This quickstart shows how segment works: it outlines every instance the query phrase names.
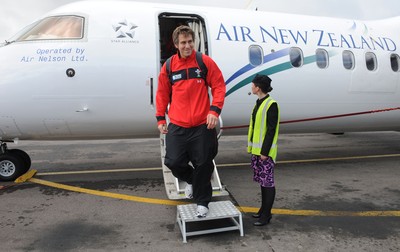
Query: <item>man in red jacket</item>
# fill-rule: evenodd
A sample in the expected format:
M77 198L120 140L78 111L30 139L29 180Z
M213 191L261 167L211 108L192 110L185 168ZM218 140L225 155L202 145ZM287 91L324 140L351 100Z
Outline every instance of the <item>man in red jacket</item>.
M208 70L204 80L201 74L202 70L196 59L196 52L194 48L194 32L189 26L179 26L174 31L172 36L174 44L179 52L170 58L170 64L169 73L164 63L159 76L156 98L156 115L159 130L162 134L166 134L166 149L165 164L172 172L174 176L188 184L185 189L186 198L194 198L197 204L197 217L205 217L208 212L208 204L211 200L212 194L211 178L214 168L213 160L218 151L217 133L215 128L224 103L226 88L222 73L215 62L206 55L202 55L202 59ZM170 122L167 128L165 115L169 104L168 113ZM212 100L211 104L208 91L211 87ZM193 166L189 165L189 161Z

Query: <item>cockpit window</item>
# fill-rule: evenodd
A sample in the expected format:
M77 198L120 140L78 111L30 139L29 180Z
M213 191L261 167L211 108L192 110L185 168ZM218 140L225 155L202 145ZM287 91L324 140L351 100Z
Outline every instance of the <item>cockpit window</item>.
M83 38L84 24L84 18L77 16L57 16L46 18L38 22L30 29L16 40L17 41L47 40L64 39L79 39Z

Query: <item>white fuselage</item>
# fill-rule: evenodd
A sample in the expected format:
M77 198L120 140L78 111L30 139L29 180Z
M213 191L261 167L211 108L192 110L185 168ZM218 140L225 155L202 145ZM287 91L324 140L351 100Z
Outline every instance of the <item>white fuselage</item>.
M400 72L391 70L391 55L400 53L400 42L399 35L400 19L362 22L358 21L231 9L195 8L187 6L147 4L125 1L96 2L91 1L74 3L51 12L47 16L76 15L84 18L84 34L82 39L19 41L0 47L0 140L29 139L89 139L157 136L158 132L155 117L155 96L161 57L160 15L172 13L179 17L191 16L200 17L206 28L204 34L207 40L207 52L219 66L227 83L227 94L222 114L224 134L246 132L251 111L257 97L249 94L251 78L255 73L266 73L271 77L273 90L270 95L279 103L281 114L281 132L332 132L386 130L400 130L400 111L395 109L390 111L386 110L399 107ZM300 68L290 66L289 48L301 49L304 59ZM249 63L249 47L261 48L264 58L261 64L255 66ZM327 50L329 57L328 67L324 69L317 67L315 54L317 49ZM355 67L350 70L343 68L342 52L346 50L354 53ZM366 52L373 52L377 59L377 69L372 71L366 69ZM316 120L320 118L356 113L381 109L381 112ZM73 69L76 74L72 77L67 76L67 69ZM294 120L306 120L298 122L288 123Z

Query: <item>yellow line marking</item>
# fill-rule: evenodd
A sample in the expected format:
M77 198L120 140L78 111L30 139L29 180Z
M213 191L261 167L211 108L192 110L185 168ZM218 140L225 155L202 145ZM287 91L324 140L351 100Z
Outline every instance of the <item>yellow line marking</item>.
M159 171L163 169L160 167L154 167L150 168L137 168L117 169L99 170L77 171L50 172L36 173L40 176L59 175L64 175L85 174L104 173L127 172L151 171ZM396 157L400 157L400 154L385 154L381 155L359 156L347 157L327 158L315 159L293 160L283 161L279 161L276 163L281 164L303 163L316 162L330 161L347 160L364 159L371 158L379 158ZM248 163L237 163L233 164L218 164L216 168L222 167L226 167L245 166L250 164Z
M343 216L350 217L350 216L357 217L400 217L400 211L331 211L309 210L301 210L279 209L272 209L272 214L285 215L310 216L314 216L335 217ZM248 207L241 207L244 212L249 212L253 213L258 211L258 208Z
M187 204L186 202L180 201L167 200L159 199L148 198L121 194L88 189L72 186L62 184L43 180L34 178L27 180L29 181L38 184L65 190L94 195L111 198L137 202L153 204L174 205Z
M50 172L38 173L36 174L40 176L59 175L65 175L84 174L103 173L107 173L126 172L130 172L149 171L158 171L163 169L161 168L129 168L125 169L116 169L100 170L96 170L78 171L74 171L54 172Z
M184 204L188 204L187 202L171 200L158 199L141 197L122 194L106 192L72 186L62 184L43 180L34 178L27 180L29 181L38 184L61 189L82 193L84 193L98 196L124 200L144 203L155 204L170 205L174 206ZM373 217L400 217L400 211L359 211L355 212L349 211L329 211L307 210L300 210L278 209L272 209L272 214L285 215L308 216L327 216L331 217L340 216ZM241 212L248 213L254 213L258 211L258 208L250 207L238 207Z
M344 157L330 158L312 159L300 160L286 161L276 162L279 163L286 163L284 164L291 163L295 163L314 162L332 161L343 160L351 160L358 159L377 158L396 157L400 157L400 154L383 154L381 155L376 155L362 156Z
M300 163L319 162L329 161L348 160L362 159L373 158L379 158L396 157L400 157L400 154L384 154L382 155L377 155L363 156L343 157L338 157L314 159L294 160L281 161L277 161L277 164L283 164ZM249 165L249 163L237 163L235 164L218 164L217 167L234 166L238 166Z

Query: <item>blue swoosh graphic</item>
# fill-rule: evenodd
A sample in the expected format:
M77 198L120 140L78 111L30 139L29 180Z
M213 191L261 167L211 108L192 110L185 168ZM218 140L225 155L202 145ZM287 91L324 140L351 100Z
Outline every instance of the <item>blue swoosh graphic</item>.
M274 60L288 55L289 53L290 48L286 48L278 51L264 56L263 59L264 64ZM236 72L226 81L226 85L227 85L231 82L238 77L255 68L255 67L250 64L247 65L240 69Z
M261 74L270 75L291 69L293 67L289 60L283 63L267 68L249 76L235 85L230 89L226 93L226 97L237 90L247 85L252 81L256 74ZM284 56L288 55L290 48L286 48L277 52L264 56L265 63ZM254 68L254 67L247 65L241 69L234 74L228 81L230 82L239 76ZM303 61L303 66L316 62L316 54L305 57ZM333 57L338 55L338 52L334 50L329 50L328 52L329 58ZM246 69L247 71L243 70Z
M230 89L226 92L226 97L230 95L230 94L247 85L252 81L256 74L273 75L273 74L288 70L289 69L293 68L292 64L288 61L283 63L267 68L249 76L235 85ZM316 56L314 55L310 55L312 56L305 57L303 61L303 66L309 64L316 62Z

